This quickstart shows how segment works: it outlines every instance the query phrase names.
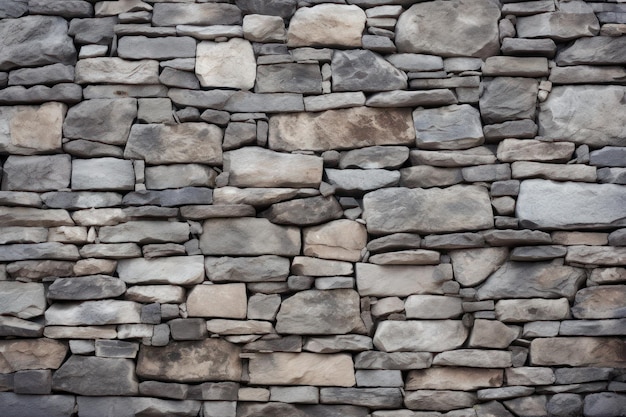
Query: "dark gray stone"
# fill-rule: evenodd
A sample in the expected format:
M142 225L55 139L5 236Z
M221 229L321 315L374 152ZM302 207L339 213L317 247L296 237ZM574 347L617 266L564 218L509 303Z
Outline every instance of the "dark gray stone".
M95 192L84 191L80 192L51 192L42 194L42 200L49 208L78 209L83 209L109 207L120 205L122 201L122 197L120 194L111 192Z
M184 319L175 319L168 322L170 329L172 339L177 340L204 340L207 336L206 320L201 318L188 318Z
M626 321L625 317L620 319L592 320L566 320L562 321L559 331L559 335L568 336L622 336L626 335Z
M237 411L237 417L273 416L274 417L366 417L369 413L368 408L351 405L301 405L276 402L262 404L241 402Z
M118 43L118 56L122 58L139 59L154 59L193 58L196 56L196 42L194 38L185 36L175 37L176 36L149 38L145 36L122 36Z
M110 45L114 35L114 27L118 22L118 16L110 16L112 17L94 18L79 18L71 20L68 33L73 36L76 43L81 44L87 44Z
M279 16L285 19L290 18L295 12L297 5L297 0L278 0L270 2L263 0L236 0L235 2L236 6L240 8L245 15L252 14Z
M200 411L201 402L188 400L184 401L166 400L155 398L131 397L77 397L77 403L79 412L81 417L129 417L140 416L163 417L175 416L186 417L196 417Z
M576 40L572 45L561 50L556 57L556 61L559 66L578 65L584 64L591 65L626 65L626 37L622 36L617 37L603 36L593 36L595 37L581 38Z
M316 197L296 199L288 201L273 204L270 208L260 214L268 219L273 223L293 225L313 225L322 223L339 218L343 215L343 210L337 201L333 196L328 197L316 196Z
M43 395L47 394L51 394L52 386L52 371L47 369L45 370L25 370L16 372L14 376L14 392L17 394L24 394L35 395L39 394Z
M609 379L612 372L612 368L582 367L576 368L559 368L555 369L556 383L559 384L573 384L597 381L605 381Z
M213 190L208 188L196 187L185 187L180 189L162 190L156 191L152 190L148 191L139 191L128 193L123 197L123 204L133 206L150 205L154 205L166 207L174 207L183 205L198 204L211 204L212 200Z
M457 99L451 91L447 89L435 89L433 90L411 91L399 90L376 93L371 95L367 100L365 104L369 107L435 107L444 105L457 104Z
M17 19L5 19L0 22L0 36L3 53L0 59L0 70L6 70L19 67L38 66L57 63L68 64L74 64L76 57L76 51L72 41L68 34L67 22L62 17L34 16L28 16Z
M626 416L626 394L605 392L603 393L597 393L586 396L584 402L584 415L587 417L621 417Z
M45 242L47 243L27 244L20 244L4 245L0 247L0 261L13 261L35 259L68 260L76 260L81 258L75 245L64 244L57 242Z
M7 18L18 18L25 14L28 10L28 0L6 0L0 4L0 18L4 19Z
M537 125L531 120L526 119L524 120L517 120L507 121L502 123L483 126L483 130L484 136L487 141L498 141L502 139L509 138L532 139L537 135Z
M365 50L355 50L343 51L337 50L333 55L331 66L332 70L332 75L333 91L339 92L344 91L355 91L372 92L396 90L402 90L407 88L407 81L406 74L398 69L378 55L373 52Z
M626 185L626 168L602 168L597 170L597 176L598 182L603 183L611 183L615 184Z
M256 257L205 257L205 269L207 273L207 277L213 282L257 282L280 281L286 280L289 274L290 262L288 258L271 255Z
M191 106L201 108L206 108L218 110L222 110L227 102L236 93L231 90L225 90L213 89L206 91L193 90L174 88L168 90L167 96L172 100L173 103L182 106Z
M538 91L538 83L534 79L514 77L497 77L495 78L487 79L483 82L484 88L480 98L480 110L482 119L486 124L501 123L509 120L524 119L534 119L536 103Z
M74 67L71 65L66 65L59 63L37 68L24 68L11 71L8 78L8 85L21 85L28 86L40 84L44 84L49 85L61 83L72 83L74 80Z
M4 165L4 175L2 179L2 189L13 191L49 191L68 187L70 183L71 169L71 157L66 155L24 156L12 156L8 157Z
M14 317L4 316L0 316L0 336L3 337L30 338L34 338L41 337L43 334L44 326L35 322Z
M75 403L75 397L70 395L21 395L10 392L0 392L0 408L6 416L17 417L30 417L37 416L58 417L67 417L73 414Z
M600 149L592 151L590 154L590 159L589 163L592 165L602 167L626 167L626 147L616 146L607 146Z
M188 396L190 386L185 384L167 383L156 381L144 381L139 383L139 393L144 396L166 398L185 400Z
M599 22L595 15L592 7L584 2L571 2L566 4L560 5L558 10L551 12L542 13L519 17L516 26L519 38L535 38L547 37L559 41L565 41L587 36L596 36L600 28Z
M157 325L161 323L161 305L158 303L150 303L152 304L143 305L141 308L141 322L147 324L155 324ZM167 330L168 337L169 339L169 327Z
M263 112L269 113L290 112L299 112L304 111L304 105L303 96L298 93L256 93L240 91L233 94L224 105L223 109L230 112L242 112L246 113Z
M137 116L137 100L132 98L124 98L120 99L94 99L84 101L70 108L66 116L63 126L63 132L66 138L82 139L116 145L122 145L126 144L132 123Z
M135 373L134 361L127 359L116 359L72 355L53 375L53 389L88 396L118 395L123 396L138 394L138 383Z
M126 290L126 286L124 282L118 278L101 275L95 275L72 278L57 278L48 289L47 296L50 300L85 300L96 299L115 298L123 294Z
M397 409L402 407L403 400L403 396L399 388L320 388L320 402L323 404L347 404L367 407L374 410L379 409Z
M583 400L581 396L576 394L560 393L551 397L546 406L546 410L550 417L577 417L581 415L583 407Z
M74 156L81 157L112 157L123 158L123 149L117 146L104 144L102 143L78 139L67 142L63 145L63 151Z
M255 92L260 93L287 93L320 94L322 91L322 77L318 64L282 63L284 64L264 65L257 66L257 70Z
M398 185L401 174L397 171L393 171L382 169L371 169L367 170L357 169L335 169L329 168L325 170L328 183L335 187L337 193L344 195L353 195L357 196L367 192L386 187L393 187Z
M39 85L28 88L21 86L8 87L0 90L0 104L37 104L51 101L55 101L72 104L78 102L82 99L82 89L79 85L70 83L62 83L50 87Z
M478 110L468 104L464 104L430 109L417 109L412 113L417 136L417 148L433 150L448 149L454 150L471 148L481 145L484 141L483 133Z
M220 3L197 4L167 3L158 3L154 5L152 20L154 26L198 25L202 26L219 25L240 25L242 22L242 14L240 9L235 5Z
M110 340L102 339L95 341L95 353L97 357L114 358L127 358L132 359L136 357L140 344L132 342L119 340Z
M555 42L551 39L536 39L514 38L506 38L502 40L501 50L504 55L521 56L544 56L550 58L554 57L557 49Z
M159 80L161 83L170 87L174 87L184 89L200 89L200 85L199 81L196 76L194 72L183 71L172 68L167 67L162 70L159 76ZM203 92L198 91L199 94Z

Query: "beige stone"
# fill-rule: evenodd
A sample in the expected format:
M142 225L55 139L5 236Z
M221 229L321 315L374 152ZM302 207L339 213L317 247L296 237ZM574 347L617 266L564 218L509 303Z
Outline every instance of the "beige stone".
M196 317L246 318L247 309L246 286L242 283L234 283L232 284L208 285L199 285L194 287L190 292L187 299L187 310L190 317Z
M355 221L344 219L333 221L320 225L303 229L303 249L304 255L321 258L355 262L360 260L362 251L365 247L367 242L367 232L365 228L362 224Z
M312 46L361 47L361 40L366 20L365 12L357 6L351 5L324 4L311 7L302 7L298 9L290 21L288 33L288 43L289 47Z
M353 264L348 262L332 260L320 259L312 257L297 256L292 260L291 271L293 274L307 276L338 276L350 275L354 272Z
M273 16L258 14L250 14L243 17L243 35L245 39L254 42L282 42L286 40L285 24L283 20L280 16Z
M414 145L416 135L410 109L380 109L365 107L354 107L354 108L330 110L319 113L304 113L282 114L271 116L269 124L269 147L274 150L284 151L305 150L319 151L361 148L366 146L385 145Z
M502 141L498 144L497 153L498 159L502 162L527 161L544 161L567 162L571 157L575 149L575 144L570 142L547 142L530 139L513 139L509 138Z
M468 335L468 329L463 325L462 321L454 320L411 320L407 321L382 321L378 326L373 341L377 349L387 352L406 351L433 352L440 352L457 348L463 345Z
M503 385L503 371L499 369L489 369L454 367L442 367L438 368L431 368L420 370L413 370L408 373L405 388L407 390L435 389L440 390L455 390L472 391L480 388L499 387Z
M14 340L0 340L0 373L6 374L22 370L37 369L58 369L67 354L68 348L62 343L54 340L44 339L21 340L17 339Z
M32 155L42 153L55 152L61 150L62 129L64 117L67 111L67 107L64 103L50 102L37 106L0 107L0 151L22 155Z
M626 247L593 246L576 245L568 247L568 251L566 257L566 262L573 262L583 264L587 264L607 266L621 266L626 264Z
M532 341L530 348L530 361L532 365L561 366L559 365L576 366L617 367L622 367L626 360L626 350L624 347L624 341L618 338L571 337L556 337L554 338L539 338Z
M207 321L207 330L212 334L222 335L226 336L230 335L232 336L261 335L275 333L273 326L270 322L257 320L242 320L220 319L212 319ZM250 340L257 340L254 338Z
M383 266L361 263L356 263L356 277L357 287L361 296L397 296L402 297L414 294L443 294L443 285L452 278L452 271L450 265L424 266L387 265Z
M597 178L596 173L596 167L589 166L584 164L554 164L526 161L516 161L511 165L512 173L512 178L516 179L535 178L539 178L558 181L568 181L595 182Z
M472 332L470 337L468 346L474 348L495 348L504 349L508 347L514 340L518 338L521 332L521 328L516 326L508 326L496 320L490 320L476 319L472 328Z
M562 320L570 317L570 309L568 300L564 298L553 300L534 298L536 299L501 300L496 303L495 308L497 319L504 322L526 322L550 320Z
M285 353L273 353L269 354L256 354L251 357L249 363L250 384L269 385L299 385L332 386L350 387L355 385L354 367L351 355L347 354L286 353Z
M159 62L155 60L147 60L131 61L114 57L100 58L88 58L79 60L76 65L75 74L75 81L79 84L96 84L100 83L121 84L159 84Z
M177 257L167 257L152 259L138 258L118 260L117 271L120 279L129 284L159 284L188 285L201 283L205 277L204 262L204 257L196 255L195 256Z
M419 390L406 393L404 402L406 407L413 410L430 410L445 411L464 408L471 408L477 402L476 398L476 394L467 392L446 390Z
M256 77L256 62L251 44L249 41L237 38L233 38L226 42L220 42L204 41L199 43L197 47L195 72L203 87L219 87L234 88L244 90L250 90L254 85Z
M626 317L626 285L602 285L598 286L585 288L578 291L575 298L575 302L571 310L574 317L580 319L610 319Z
M118 334L115 325L91 326L51 326L47 325L44 330L44 336L51 339L114 339L118 337ZM138 324L128 324L120 326L138 326ZM150 333L152 330L152 326L150 326Z
M551 234L553 244L568 245L566 246L577 245L599 246L608 244L608 233L596 232L580 232L574 231L570 232L556 231Z

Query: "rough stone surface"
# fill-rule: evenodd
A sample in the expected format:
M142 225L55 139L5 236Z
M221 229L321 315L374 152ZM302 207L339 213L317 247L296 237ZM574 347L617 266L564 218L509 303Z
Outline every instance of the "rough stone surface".
M0 341L0 354L2 358L0 369L2 373L8 373L25 370L36 369L58 369L61 365L67 354L68 349L63 343L49 339L17 339L13 340L4 340Z
M294 47L315 46L361 47L361 36L365 26L366 16L362 9L353 5L322 4L312 7L299 8L293 16L290 23L287 38L288 45Z
M202 87L218 87L235 88L245 90L251 89L254 85L256 77L256 64L251 44L247 41L242 39L233 38L227 42L220 43L205 41L198 44L197 51L196 67L195 70Z
M149 260L140 258L119 260L117 264L117 272L120 279L129 284L161 284L184 285L197 284L202 282L205 273L204 266L204 260L202 256L188 256L186 257L168 257Z
M53 389L83 395L133 395L138 393L138 383L135 373L134 361L127 359L119 359L72 355L53 376Z
M402 89L406 89L407 85L406 75L381 57L373 52L366 50L351 50L347 51L338 51L334 53L331 65L333 76L332 82L333 91L343 92L348 91L362 91L366 92L377 91L386 91Z
M534 119L536 111L536 103L538 91L538 85L536 81L530 78L510 77L496 77L485 81L479 104L482 118L486 124L499 123L511 120L528 119Z
M61 103L51 102L38 106L22 106L0 107L0 123L3 127L0 136L0 150L21 155L31 155L61 150L62 133L61 129L67 106Z
M593 8L584 2L573 2L569 3L565 3L556 11L521 17L517 20L516 28L519 36L525 38L547 37L557 41L565 41L587 36L593 36L598 34L600 26L595 14Z
M565 338L561 337L555 338L542 338L536 339L531 343L530 358L532 365L539 365L600 366L614 366L619 363L623 362L625 353L623 347L623 343L620 339L612 338L572 337Z
M392 321L385 321L380 324L377 329L374 338L374 345L379 349L386 352L410 351L440 352L457 348L463 344L468 334L467 330L463 325L461 321L449 320L438 321L436 320L413 320L404 322ZM411 337L406 337L409 335L414 335Z
M413 115L414 124L417 134L417 146L422 149L436 150L445 149L465 149L474 147L482 144L484 140L482 129L480 123L480 115L478 111L470 105L465 104L463 105L455 105L434 109L414 110Z
M119 99L96 99L84 101L73 107L69 110L63 125L63 133L66 138L81 139L116 145L124 145L127 141L133 119L137 116L137 100L132 98L121 98Z
M441 294L446 281L449 281L452 277L452 270L443 266L416 266L394 265L377 265L362 263L356 264L356 281L358 290L361 295L377 296L399 296L403 297L413 294ZM385 280L380 279L380 275L385 276Z

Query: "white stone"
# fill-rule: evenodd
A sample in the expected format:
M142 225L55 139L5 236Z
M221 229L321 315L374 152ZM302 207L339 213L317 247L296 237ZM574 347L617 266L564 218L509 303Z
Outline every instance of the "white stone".
M352 47L361 47L361 40L366 21L365 11L355 5L321 4L313 7L302 7L298 9L290 21L288 33L288 46L292 47L309 46L329 46Z
M234 88L244 90L251 90L254 86L256 75L256 62L252 46L249 41L237 38L233 38L226 42L219 42L204 41L199 43L197 47L195 72L203 87L219 87Z

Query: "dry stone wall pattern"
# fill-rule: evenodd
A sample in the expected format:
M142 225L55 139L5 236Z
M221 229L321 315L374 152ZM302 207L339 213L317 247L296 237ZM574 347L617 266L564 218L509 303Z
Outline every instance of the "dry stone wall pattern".
M626 416L626 6L621 0L430 0L1 0L0 9L0 413L4 417L123 417L127 416L280 417L609 417Z

